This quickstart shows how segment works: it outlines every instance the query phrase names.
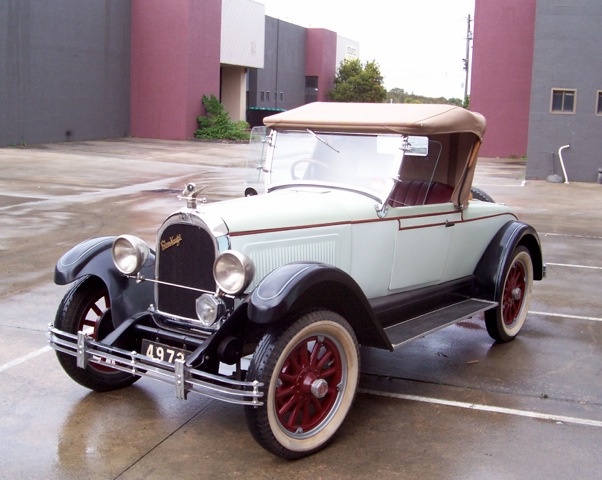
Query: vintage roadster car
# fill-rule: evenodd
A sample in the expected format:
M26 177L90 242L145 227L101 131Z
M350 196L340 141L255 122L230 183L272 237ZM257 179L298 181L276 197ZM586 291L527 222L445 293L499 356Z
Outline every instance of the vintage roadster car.
M169 216L159 229L155 249L131 234L90 239L74 247L57 262L54 282L73 285L60 305L48 337L64 370L77 382L99 392L128 386L142 376L172 384L179 399L191 392L244 406L251 434L267 450L286 459L300 458L328 445L352 407L360 372L360 345L393 351L416 338L483 312L486 330L499 343L515 339L526 319L534 281L544 278L542 252L536 230L518 219L506 206L496 204L483 192L470 189L486 122L481 115L450 105L355 104L313 103L265 118L268 133L249 166L247 193L242 198L213 203L200 200L196 185L188 184L182 195L187 205Z

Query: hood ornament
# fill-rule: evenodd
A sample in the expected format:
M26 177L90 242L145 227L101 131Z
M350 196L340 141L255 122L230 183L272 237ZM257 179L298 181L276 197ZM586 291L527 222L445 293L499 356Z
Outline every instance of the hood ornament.
M197 196L207 187L201 187L197 189L195 183L188 183L185 187L181 195L177 195L179 200L185 199L187 202L187 207L191 209L197 209ZM206 203L207 199L203 197L200 199L201 203Z

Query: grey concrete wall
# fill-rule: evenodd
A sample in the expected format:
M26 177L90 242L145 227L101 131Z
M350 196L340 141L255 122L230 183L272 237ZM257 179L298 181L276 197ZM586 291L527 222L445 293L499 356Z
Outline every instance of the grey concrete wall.
M1 0L0 5L0 146L109 137L121 137L129 134L130 116L130 31L131 8L129 0Z
M265 50L264 68L260 70L252 70L250 74L249 107L289 109L305 104L305 45L306 29L271 17L266 17ZM266 92L270 92L268 101ZM263 100L260 92L264 92Z
M290 109L305 104L305 72L306 50L306 29L300 26L291 24L283 21L279 21L278 52L277 83L277 91L283 93L283 99L278 97L277 108Z
M529 126L527 178L545 178L553 172L562 176L557 149L570 143L570 148L562 151L569 181L596 182L598 168L602 168L602 116L595 113L598 90L602 90L602 56L599 51L602 40L602 2L598 0L537 0L534 57ZM550 114L551 89L577 89L575 114Z

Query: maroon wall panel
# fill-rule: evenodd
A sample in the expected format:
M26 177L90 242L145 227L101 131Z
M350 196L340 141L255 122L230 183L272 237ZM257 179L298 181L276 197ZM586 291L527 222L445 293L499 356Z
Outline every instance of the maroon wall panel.
M170 139L182 139L191 138L196 128L196 116L201 113L202 94L219 94L221 18L221 0L132 0L131 75L131 134L138 137Z
M536 0L476 0L470 104L470 110L482 113L487 118L487 130L484 143L480 151L480 155L493 157L524 156L527 151L535 21L535 8Z
M311 28L307 30L306 41L306 76L318 76L318 101L328 101L328 93L333 87L333 80L336 74L337 65L336 60L337 34L331 31L323 29L313 29Z

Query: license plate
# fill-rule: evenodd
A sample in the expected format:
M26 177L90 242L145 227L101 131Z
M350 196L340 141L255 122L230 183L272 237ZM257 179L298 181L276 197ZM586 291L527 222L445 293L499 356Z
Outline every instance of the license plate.
M185 360L187 352L185 350L176 348L171 346L143 339L142 344L142 354L148 357L170 363L175 363L176 360Z

